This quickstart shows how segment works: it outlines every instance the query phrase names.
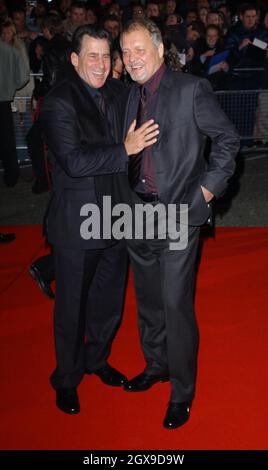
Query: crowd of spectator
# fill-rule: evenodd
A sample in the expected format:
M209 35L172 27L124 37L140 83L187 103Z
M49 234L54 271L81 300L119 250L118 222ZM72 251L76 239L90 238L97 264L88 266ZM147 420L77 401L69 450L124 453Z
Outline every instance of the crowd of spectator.
M64 65L68 58L70 43L73 33L78 26L85 23L99 23L110 32L112 39L112 76L128 84L130 80L124 68L121 56L119 36L123 24L132 18L147 17L152 19L162 31L165 45L165 61L172 70L203 76L209 80L215 90L245 89L265 87L263 76L267 76L268 50L268 7L267 0L260 0L254 3L245 3L235 0L149 0L140 2L127 0L101 0L97 1L47 0L10 1L0 0L0 39L18 50L30 71L35 74L42 74L43 78L30 79L27 85L17 92L16 96L33 96L37 102L64 73ZM40 139L32 132L28 138L28 146L38 180L44 182L32 190L40 193L46 188L44 167L40 168L40 161L35 165L35 154L40 155ZM13 109L19 111L23 123L24 103L14 100Z

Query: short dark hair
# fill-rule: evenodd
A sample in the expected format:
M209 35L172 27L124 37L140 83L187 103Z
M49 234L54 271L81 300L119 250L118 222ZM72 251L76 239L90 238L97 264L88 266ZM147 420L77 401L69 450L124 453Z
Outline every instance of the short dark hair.
M11 17L13 17L14 13L22 13L25 18L26 16L26 12L23 8L19 6L15 6L12 10L11 13Z
M248 11L255 10L257 14L258 12L258 7L253 3L244 3L240 5L239 10L239 12L243 17L247 10Z
M205 27L203 23L200 21L193 21L187 25L187 28L191 27L192 30L198 32L200 35L201 36L203 35L205 31Z
M42 19L41 24L41 29L47 28L52 36L63 33L63 27L62 20L57 16L53 14L49 14Z
M81 50L83 37L87 35L88 36L95 39L106 39L111 49L111 38L109 32L108 32L103 28L99 26L89 24L85 24L78 27L75 31L73 35L72 42L72 51L79 55L79 54Z
M103 24L107 21L112 21L116 22L120 24L120 18L119 20L118 16L114 15L108 15L102 18L102 22Z
M205 30L205 34L207 34L208 30L212 30L212 29L218 33L219 40L220 39L222 39L222 32L221 28L217 25L213 24L209 24L209 26L208 24Z
M73 1L71 4L70 8L71 10L77 8L78 8L82 9L86 11L86 4L82 1Z

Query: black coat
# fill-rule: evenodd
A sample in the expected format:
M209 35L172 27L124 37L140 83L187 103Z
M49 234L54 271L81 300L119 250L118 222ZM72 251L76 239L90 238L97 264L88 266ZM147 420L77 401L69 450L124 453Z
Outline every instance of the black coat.
M97 239L84 240L80 234L80 226L85 217L80 216L81 207L86 204L93 204L100 205L103 194L109 195L113 188L117 186L117 180L120 173L126 172L128 158L126 154L124 145L120 143L120 136L122 113L120 98L122 94L122 84L112 79L108 79L105 85L104 90L108 107L108 121L104 118L80 77L74 70L66 79L51 90L44 99L41 106L41 118L49 153L49 157L52 167L52 177L53 189L47 213L47 226L49 242L65 248L82 249L92 249L105 247L111 242Z
M154 165L160 201L166 204L176 204L179 210L179 205L183 203L189 205L189 224L198 226L204 224L210 216L211 204L206 204L200 185L202 185L218 197L225 191L228 181L235 169L235 157L239 147L239 136L234 127L220 107L208 81L191 75L171 71L167 69L162 79L159 89L154 119L159 125L160 134L157 143L152 146L152 160ZM133 117L131 107L132 87L126 108L125 133ZM208 163L204 157L204 151L207 137L211 138L211 149Z

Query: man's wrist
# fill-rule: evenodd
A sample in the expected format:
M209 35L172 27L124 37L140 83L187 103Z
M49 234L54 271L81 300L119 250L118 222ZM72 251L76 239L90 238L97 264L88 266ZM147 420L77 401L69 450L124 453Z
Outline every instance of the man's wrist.
M205 201L208 203L214 198L214 194L208 190L208 189L201 185L201 187Z

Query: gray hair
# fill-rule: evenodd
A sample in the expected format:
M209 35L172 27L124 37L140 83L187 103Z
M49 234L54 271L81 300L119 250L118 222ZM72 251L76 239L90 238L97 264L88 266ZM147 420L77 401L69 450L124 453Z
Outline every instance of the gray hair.
M149 34L152 42L155 47L157 47L161 44L163 43L162 35L160 30L156 24L151 20L149 19L141 18L139 19L131 20L128 22L123 26L120 38L120 44L122 48L122 39L123 35L137 30L146 30Z

